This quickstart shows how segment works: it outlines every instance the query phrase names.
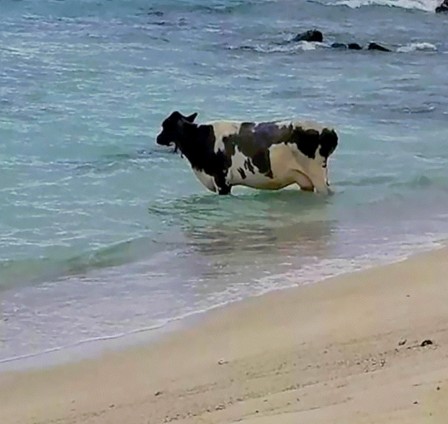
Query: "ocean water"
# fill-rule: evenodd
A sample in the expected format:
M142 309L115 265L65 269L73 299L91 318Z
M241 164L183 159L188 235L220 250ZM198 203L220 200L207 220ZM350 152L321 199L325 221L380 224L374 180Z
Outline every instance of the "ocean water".
M428 0L144 0L0 0L0 362L4 362L97 339L117 337L145 329L162 328L169 322L233 301L275 289L317 281L324 277L398 259L436 245L448 236L448 89L446 67L448 59L448 17L433 14L436 2ZM330 163L330 179L336 195L327 198L291 188L272 193L240 188L227 198L208 193L196 180L184 158L154 144L162 120L176 108L186 114L198 111L200 121L219 119L256 120L307 118L335 126L341 141ZM295 33L312 28L323 30L327 42L378 42L393 48L393 53L342 51L311 43L289 43Z

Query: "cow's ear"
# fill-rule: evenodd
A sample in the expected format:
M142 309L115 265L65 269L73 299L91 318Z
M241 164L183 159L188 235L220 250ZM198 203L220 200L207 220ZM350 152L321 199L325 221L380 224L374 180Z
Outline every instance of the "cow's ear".
M199 113L195 113L191 114L190 116L188 116L185 118L188 122L193 123L196 118L198 114Z

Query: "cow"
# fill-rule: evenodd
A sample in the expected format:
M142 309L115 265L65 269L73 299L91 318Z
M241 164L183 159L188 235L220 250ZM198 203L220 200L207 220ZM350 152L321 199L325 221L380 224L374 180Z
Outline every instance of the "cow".
M175 149L188 159L192 169L199 181L210 191L223 195L230 194L232 186L245 186L257 189L276 190L296 183L301 190L327 194L331 193L328 180L328 159L337 147L338 137L334 129L324 127L308 122L293 121L255 122L219 121L202 124L195 124L197 113L187 116L175 111L163 121L161 131L155 140L158 145L168 146L174 143Z

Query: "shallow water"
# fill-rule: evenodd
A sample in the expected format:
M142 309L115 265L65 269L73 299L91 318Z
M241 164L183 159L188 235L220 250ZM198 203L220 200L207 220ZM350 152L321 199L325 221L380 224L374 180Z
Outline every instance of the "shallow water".
M448 93L446 75L448 18L433 14L434 2L419 0L383 0L311 1L298 4L294 1L101 1L23 1L1 2L0 43L0 285L0 360L37 353L86 340L129 333L141 328L160 327L171 320L233 300L386 261L396 260L420 249L428 248L448 235L447 119ZM335 125L341 141L330 163L330 178L336 194L328 199L289 189L273 193L242 189L225 198L208 193L195 179L185 160L153 144L161 122L174 108L186 113L199 112L199 121L219 118L243 120L301 117ZM333 41L366 43L375 41L393 48L394 53L339 51L311 43L287 43L298 32L315 27L324 31L327 45Z

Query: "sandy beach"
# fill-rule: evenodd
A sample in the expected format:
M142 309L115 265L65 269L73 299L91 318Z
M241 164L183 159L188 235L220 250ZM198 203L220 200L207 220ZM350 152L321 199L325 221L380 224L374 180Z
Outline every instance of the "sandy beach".
M147 347L107 353L101 357L41 370L0 374L0 424L54 423L118 424L157 423L226 423L241 422L246 424L333 423L448 423L448 249L444 248L395 264L330 279L314 285L273 293L219 309L205 315L198 325L169 335Z

